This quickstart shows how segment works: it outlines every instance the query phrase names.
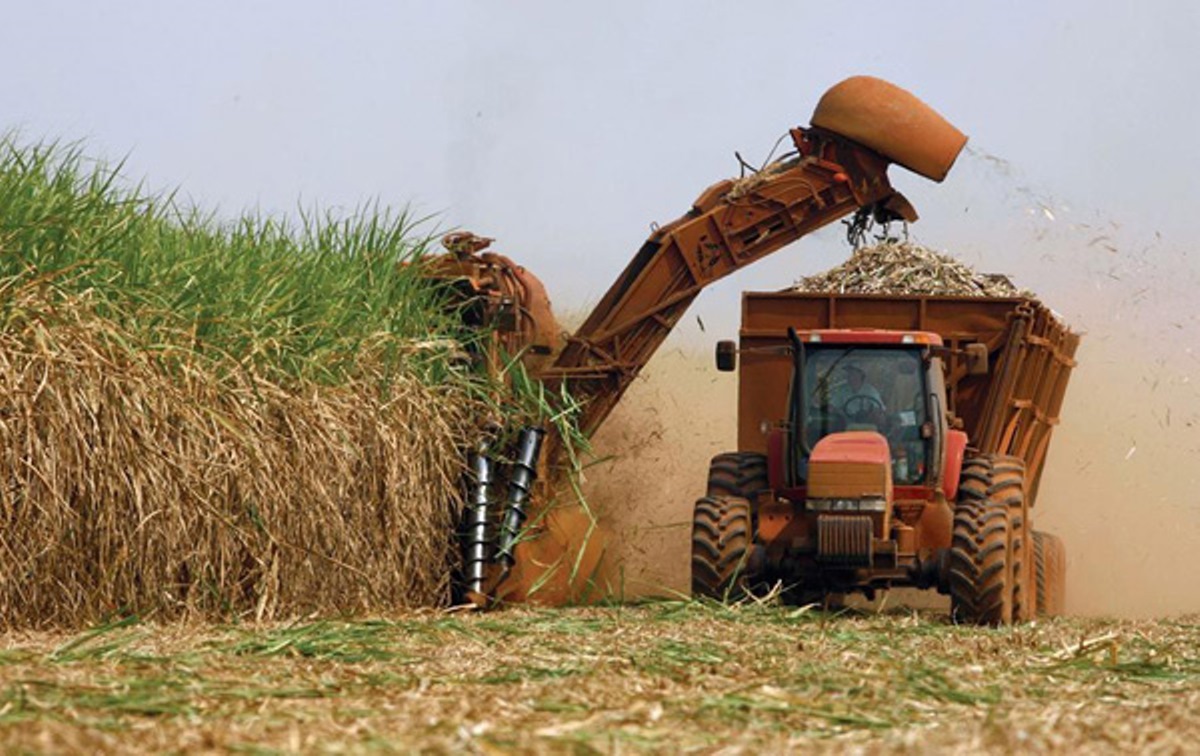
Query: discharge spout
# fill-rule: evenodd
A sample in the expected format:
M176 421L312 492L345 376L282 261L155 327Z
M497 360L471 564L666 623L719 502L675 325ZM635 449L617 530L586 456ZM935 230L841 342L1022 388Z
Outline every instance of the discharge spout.
M828 90L818 103L811 119L812 126L831 132L874 150L893 162L934 181L941 182L946 176L967 141L967 137L932 108L911 93L889 82L869 76L855 76L841 82Z

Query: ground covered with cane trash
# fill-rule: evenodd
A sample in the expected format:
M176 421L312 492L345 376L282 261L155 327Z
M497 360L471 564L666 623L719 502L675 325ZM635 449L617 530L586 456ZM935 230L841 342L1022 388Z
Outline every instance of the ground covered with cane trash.
M0 749L18 751L149 752L181 750L380 752L759 752L766 751L965 752L1183 752L1200 734L1200 630L1195 617L1152 621L1059 619L1000 629L954 626L943 612L899 608L834 612L760 604L725 606L683 600L564 610L521 608L487 614L426 611L358 621L299 621L249 626L146 624L125 620L73 634L8 632L0 656Z

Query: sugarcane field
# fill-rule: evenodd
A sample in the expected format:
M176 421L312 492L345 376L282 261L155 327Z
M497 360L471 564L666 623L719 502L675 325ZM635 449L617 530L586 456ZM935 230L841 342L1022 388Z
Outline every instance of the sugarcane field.
M1200 201L1194 138L1200 107L1181 94L1196 77L1200 10L1179 3L902 7L874 1L837 10L812 4L365 3L339 10L316 2L148 6L123 0L106 6L26 5L0 31L0 422L0 750L6 753L1191 753L1200 751L1200 270L1187 208Z

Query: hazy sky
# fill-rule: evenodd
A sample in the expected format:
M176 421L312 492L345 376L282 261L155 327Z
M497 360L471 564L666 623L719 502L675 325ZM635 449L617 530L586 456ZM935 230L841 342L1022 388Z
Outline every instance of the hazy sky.
M440 225L468 228L500 240L497 246L543 276L560 310L596 300L641 243L651 222L672 220L708 185L737 171L732 151L760 160L789 126L806 123L821 92L846 76L868 72L913 90L971 136L971 149L942 186L893 168L892 175L924 217L912 230L925 244L952 249L981 268L1010 273L1088 328L1174 302L1185 317L1200 266L1192 250L1199 161L1200 4L1185 2L834 3L826 2L320 2L284 2L10 2L0 34L0 128L20 128L27 138L83 138L94 155L127 160L127 174L230 215L247 208L290 214L302 203L349 208L373 198L439 215ZM738 290L775 287L839 261L847 253L839 230L817 235L717 287L697 304L697 312L728 334L735 322Z

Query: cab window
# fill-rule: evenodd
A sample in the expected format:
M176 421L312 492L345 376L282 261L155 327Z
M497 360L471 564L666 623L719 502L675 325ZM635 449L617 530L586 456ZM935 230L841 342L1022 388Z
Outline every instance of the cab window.
M806 345L806 367L804 384L805 422L804 432L810 447L826 435L841 431L864 430L879 432L887 438L891 452L894 483L911 484L925 480L930 441L922 436L922 427L927 421L926 390L921 350L913 347L893 348ZM806 465L802 463L800 473L804 477Z

